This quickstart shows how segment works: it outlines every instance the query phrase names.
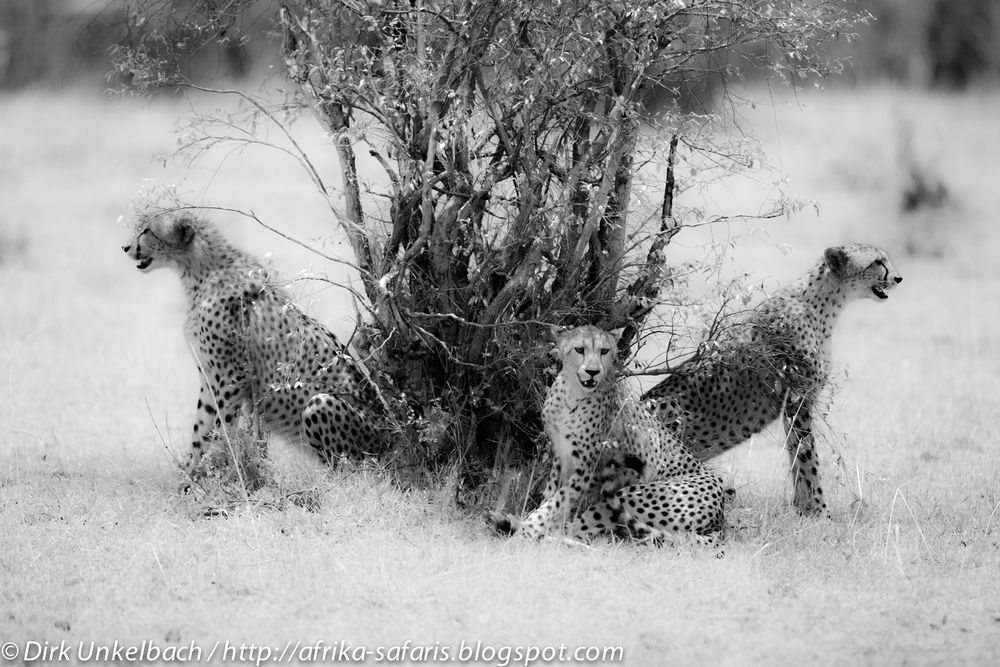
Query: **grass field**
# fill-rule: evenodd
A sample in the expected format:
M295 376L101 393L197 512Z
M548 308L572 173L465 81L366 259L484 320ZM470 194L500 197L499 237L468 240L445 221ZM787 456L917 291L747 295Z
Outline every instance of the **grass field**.
M1000 275L995 269L1000 243L994 199L1000 143L1000 95L981 93L952 97L882 89L807 93L794 100L760 91L760 103L748 119L763 138L771 161L791 177L784 187L821 206L765 225L686 231L675 239L677 256L699 254L706 242L732 244L726 272L747 272L773 286L806 270L827 245L854 239L887 247L906 279L886 303L857 303L843 316L834 347L840 387L832 402L827 446L821 452L833 520L801 518L790 509L785 457L774 437L758 437L717 463L739 488L724 559L698 550L507 541L491 536L480 519L457 510L447 489L401 490L368 468L330 473L280 443L271 448L287 483L320 491L320 510L257 506L222 517L204 518L198 499L176 493L180 476L168 449L183 454L195 398L197 377L181 334L182 300L175 274L140 275L119 250L126 231L114 221L147 178L166 183L185 177L179 167L150 159L174 147L173 124L187 112L182 104L113 102L67 93L29 93L5 98L0 110L0 348L5 386L0 389L0 642L15 641L22 658L27 642L92 642L204 647L204 658L218 641L272 647L345 644L375 648L411 644L455 650L463 643L495 646L622 646L627 664L687 665L888 664L989 664L1000 661L1000 354ZM184 185L219 204L244 206L308 240L330 235L329 220L294 166L263 152L246 151L222 167L192 171ZM916 153L947 180L954 204L903 219L898 212L903 177L897 127L911 122ZM284 273L335 270L273 235L222 215L226 231L249 251L272 254ZM760 177L731 180L708 193L706 203L724 214L753 207L771 188ZM348 332L353 316L342 291L309 286L302 299L334 332ZM323 158L322 137L303 122L303 138Z

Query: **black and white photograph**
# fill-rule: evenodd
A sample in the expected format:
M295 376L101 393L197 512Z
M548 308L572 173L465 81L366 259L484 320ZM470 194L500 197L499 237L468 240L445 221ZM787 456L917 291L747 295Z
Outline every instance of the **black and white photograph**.
M1000 664L1000 317L1000 1L974 0L0 0L0 665L108 664L367 664L743 666L971 666Z

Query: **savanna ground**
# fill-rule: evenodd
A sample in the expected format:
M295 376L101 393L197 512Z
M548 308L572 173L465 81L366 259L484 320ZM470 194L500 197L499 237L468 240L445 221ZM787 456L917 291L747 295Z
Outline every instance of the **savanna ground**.
M788 96L759 89L748 121L763 138L770 160L791 178L779 186L821 205L777 221L684 231L674 241L671 260L706 255L705 243L729 246L723 274L748 273L771 288L809 268L828 244L862 240L887 247L906 279L887 302L853 304L838 327L834 350L838 378L822 455L833 520L798 517L790 508L785 456L774 435L760 436L716 463L739 488L723 559L700 550L502 540L489 534L481 519L455 508L450 488L403 490L369 467L328 473L280 442L271 447L288 489L312 488L319 508L254 504L224 516L204 517L197 497L177 494L180 475L170 451L183 455L195 402L196 372L181 334L183 308L177 276L165 271L141 276L119 250L126 230L114 222L148 177L198 191L209 184L212 203L244 206L299 237L341 248L320 203L292 163L254 149L191 173L150 157L174 149L173 125L188 111L182 103L109 101L71 93L28 93L4 98L0 111L0 333L4 384L0 400L0 641L139 642L210 647L218 640L259 645L314 644L459 646L461 642L506 645L623 646L628 664L985 664L1000 660L1000 461L997 399L1000 382L1000 274L995 270L1000 241L995 211L1000 95L980 92L954 97L885 89L855 89ZM898 126L912 122L917 158L944 176L954 200L945 208L902 217L898 205L905 179ZM245 248L272 256L284 273L336 271L308 253L234 216L219 216L226 232ZM762 177L732 179L699 196L719 214L754 210L775 186ZM298 288L306 307L339 334L351 331L353 314L343 291L309 280ZM331 155L307 118L299 124L316 158Z

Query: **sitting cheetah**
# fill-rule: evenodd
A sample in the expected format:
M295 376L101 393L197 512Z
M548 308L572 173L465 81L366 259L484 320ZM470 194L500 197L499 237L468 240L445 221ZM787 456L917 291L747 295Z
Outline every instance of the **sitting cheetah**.
M804 513L826 513L811 425L817 399L828 378L831 365L831 337L836 320L847 303L865 297L883 301L902 279L883 250L869 245L857 244L828 248L816 267L760 304L741 324L734 327L715 346L688 359L642 397L645 406L681 439L700 459L707 459L734 447L782 416L787 434L786 445L790 458L795 508Z
M302 436L330 464L342 455L358 458L379 448L380 440L370 416L381 412L380 396L376 388L330 331L300 310L259 261L231 245L211 223L193 216L160 214L139 219L133 239L122 248L144 273L169 264L178 271L189 303L184 331L196 358L202 379L187 470L192 476L212 436L234 421L244 407L258 411L272 431L291 437Z
M553 464L541 505L521 522L506 514L494 513L490 520L499 531L539 537L577 511L582 503L592 501L598 486L599 469L604 461L603 498L574 518L571 534L584 538L625 530L661 541L673 534L685 531L713 540L722 529L723 492L720 479L711 473L631 396L615 377L618 341L623 330L608 332L592 326L584 326L563 332L554 331L557 355L563 366L548 393L543 408L543 422L551 444ZM625 478L634 483L621 489Z

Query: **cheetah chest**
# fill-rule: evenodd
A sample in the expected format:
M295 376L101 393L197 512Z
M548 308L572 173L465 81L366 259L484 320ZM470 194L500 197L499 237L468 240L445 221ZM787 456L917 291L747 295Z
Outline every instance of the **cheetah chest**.
M545 429L551 444L554 461L559 463L562 483L566 480L575 468L591 463L595 452L599 451L601 442L608 437L611 423L611 411L606 409L608 398L600 392L578 397L572 396L562 387L554 385L547 398L543 410Z

